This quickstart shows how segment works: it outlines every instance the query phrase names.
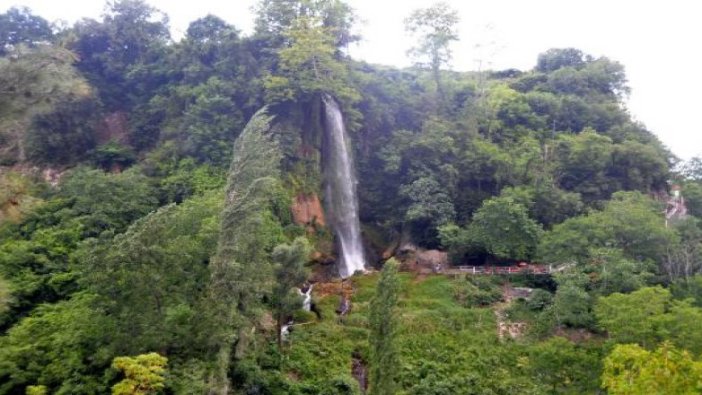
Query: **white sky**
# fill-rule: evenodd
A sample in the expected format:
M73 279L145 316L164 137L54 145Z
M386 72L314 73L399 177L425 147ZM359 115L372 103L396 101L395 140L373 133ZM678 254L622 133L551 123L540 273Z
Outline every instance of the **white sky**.
M465 1L447 1L459 12L461 19L460 31L461 41L454 46L454 70L473 70L477 68L476 59L484 59L484 64L493 69L515 68L526 70L534 66L538 54L552 47L575 47L596 56L604 55L625 65L632 93L627 104L633 116L658 135L675 154L684 159L702 154L702 131L696 113L702 89L702 54L699 43L702 36L702 24L699 20L702 4L692 0L651 1L647 0L501 0ZM403 19L414 9L431 5L433 0L348 0L363 22L357 28L364 38L361 43L350 48L351 56L371 62L400 66L410 65L404 53L410 45L403 28ZM248 34L253 27L253 18L250 9L256 0L146 0L169 15L174 38L180 38L190 22L209 13L222 17ZM99 18L104 6L104 0L0 0L0 13L14 5L25 5L48 20L62 19L71 23L83 17Z

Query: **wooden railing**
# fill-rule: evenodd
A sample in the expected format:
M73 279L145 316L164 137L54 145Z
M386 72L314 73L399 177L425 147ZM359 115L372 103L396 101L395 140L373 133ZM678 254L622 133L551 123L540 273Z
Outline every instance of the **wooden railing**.
M571 264L557 265L559 266L547 265L506 266L455 266L442 271L446 274L461 274L484 275L504 275L525 274L546 275L562 271L573 265Z

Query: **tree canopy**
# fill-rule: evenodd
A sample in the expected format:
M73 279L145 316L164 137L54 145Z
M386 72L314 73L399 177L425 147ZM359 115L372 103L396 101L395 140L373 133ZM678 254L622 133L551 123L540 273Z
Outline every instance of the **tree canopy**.
M413 66L402 68L361 62L350 47L364 30L350 4L342 0L258 0L252 33L214 14L194 19L182 34L171 36L168 16L143 0L110 0L100 18L55 24L20 6L0 14L0 394L193 393L240 394L434 394L698 393L702 345L702 161L697 157L682 164L627 108L628 85L624 65L613 58L590 55L577 48L547 48L529 69L450 71L461 15L444 2L412 11L394 7L406 20L406 43ZM349 167L353 167L358 212L343 213L360 222L366 271L339 281L340 244L328 205L329 122L326 95L339 103ZM312 290L308 312L299 292Z

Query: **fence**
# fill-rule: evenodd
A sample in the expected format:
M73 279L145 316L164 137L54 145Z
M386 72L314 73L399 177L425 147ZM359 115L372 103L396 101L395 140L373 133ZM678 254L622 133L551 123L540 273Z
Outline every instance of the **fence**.
M447 274L461 274L484 275L504 275L525 274L546 275L562 271L570 265L562 265L555 267L552 265L528 265L526 266L458 266L444 270L443 272Z

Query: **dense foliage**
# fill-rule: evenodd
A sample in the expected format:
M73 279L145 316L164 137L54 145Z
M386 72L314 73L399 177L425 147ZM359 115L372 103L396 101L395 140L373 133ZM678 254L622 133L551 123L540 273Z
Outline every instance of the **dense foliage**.
M369 340L370 344L370 359L371 363L370 380L371 393L379 395L396 393L396 383L397 369L399 362L397 356L396 342L397 328L396 306L398 298L397 261L390 260L384 265L374 298L371 301L368 321L371 331Z
M623 65L607 57L594 57L573 48L550 49L537 56L533 70L447 71L459 16L443 3L408 13L406 27L417 66L403 69L368 64L348 57L345 46L357 40L354 11L342 0L258 1L255 30L250 36L213 14L193 21L180 40L171 39L167 16L140 0L110 1L101 17L58 28L25 8L12 8L0 16L0 394L191 393L290 394L436 394L691 393L700 391L702 340L697 327L702 319L702 159L680 164L650 131L629 116L624 100L629 91ZM322 95L334 96L343 111L359 181L357 186L369 268L383 265L382 274L358 275L341 283L334 279L334 238L314 204L325 198L321 166L326 153ZM534 263L557 270L547 275L525 271L516 277L463 275L462 265L527 265ZM447 251L450 260L432 266L437 275L396 273L415 270L427 249ZM302 310L299 291L309 281L316 282L313 312ZM336 318L339 294L351 301L351 310ZM666 211L683 201L687 215L664 216Z

